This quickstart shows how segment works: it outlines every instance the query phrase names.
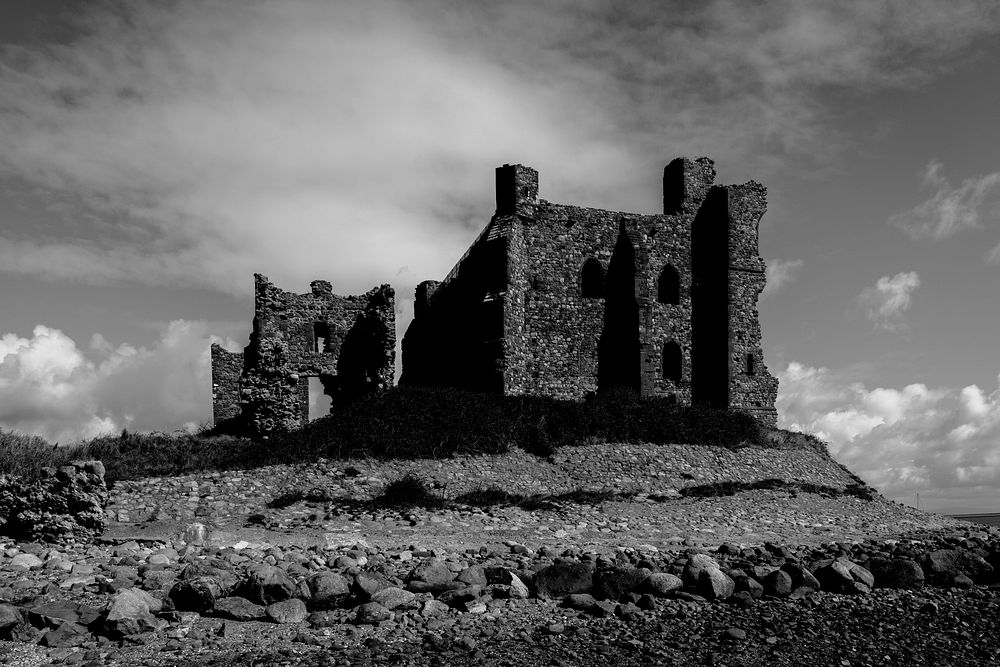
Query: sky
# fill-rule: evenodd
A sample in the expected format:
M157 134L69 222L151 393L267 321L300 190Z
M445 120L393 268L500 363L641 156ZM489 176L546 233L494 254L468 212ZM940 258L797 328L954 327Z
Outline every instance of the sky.
M443 277L493 214L493 168L504 163L524 163L540 171L540 196L551 201L644 213L660 212L662 167L676 156L712 157L721 183L763 182L770 206L760 225L760 250L768 265L768 285L759 305L766 363L779 380L779 426L819 434L839 460L891 498L942 512L1000 511L1000 357L994 354L1000 314L1000 91L993 85L1000 56L1000 6L991 0L891 0L832 3L815 0L668 2L401 0L5 0L0 8L0 427L36 433L62 444L108 431L192 429L211 420L209 342L240 350L250 334L253 272L265 273L283 289L304 293L312 279L330 280L339 294L357 294L383 282L395 286L399 335L412 316L412 290L419 281Z

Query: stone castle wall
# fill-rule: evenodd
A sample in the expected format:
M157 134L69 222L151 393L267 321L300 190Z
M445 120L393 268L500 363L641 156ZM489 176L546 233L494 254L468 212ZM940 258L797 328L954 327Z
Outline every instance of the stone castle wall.
M577 399L605 387L626 386L646 395L671 397L680 403L746 409L773 426L777 382L764 365L756 302L764 284L764 264L757 251L757 227L766 207L766 191L758 183L716 187L713 161L677 158L664 169L664 214L642 215L554 204L538 198L538 173L518 164L497 169L497 211L478 239L443 282L423 283L418 290L415 317L403 340L403 384L456 387Z
M243 371L243 352L230 352L214 342L211 347L213 414L215 424L219 424L238 418L241 411L240 405L241 397L241 375Z

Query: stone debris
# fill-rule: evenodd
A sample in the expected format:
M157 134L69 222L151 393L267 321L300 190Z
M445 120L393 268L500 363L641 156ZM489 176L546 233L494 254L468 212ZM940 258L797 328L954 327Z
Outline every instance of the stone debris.
M579 653L552 655L567 664L596 664L603 660L601 637L614 637L624 665L637 656L706 655L709 649L724 655L728 645L760 644L795 656L802 646L822 646L826 631L808 610L823 609L826 616L881 612L883 620L898 606L901 615L959 619L958 597L982 610L1000 610L993 564L1000 563L1000 530L929 531L904 540L751 545L724 543L713 549L682 547L653 551L627 547L592 549L569 545L559 549L516 543L455 549L424 549L415 544L380 547L270 546L262 544L186 549L183 541L52 546L15 542L0 546L0 642L31 645L50 659L73 664L182 664L191 651L214 651L222 658L256 640L259 652L275 655L290 646L337 652L352 660L360 640L401 642L413 650L447 657L449 650L500 661L499 646L510 656L528 648L556 651L547 638L557 638ZM993 645L982 645L962 664L984 664L1000 655ZM44 563L63 561L71 566L26 569L16 563L27 553ZM61 581L79 577L73 571L91 572L92 580L63 589ZM997 617L980 613L981 620L960 616L972 628ZM293 635L280 635L268 628L297 627ZM948 656L963 654L950 642ZM412 555L408 561L396 557L404 550Z
M0 533L26 541L42 540L52 542L75 540L85 541L101 534L107 525L108 490L104 480L105 468L101 461L74 461L64 466L44 468L42 477L35 480L28 480L17 477L0 475ZM28 569L42 566L32 554L24 554L18 565Z

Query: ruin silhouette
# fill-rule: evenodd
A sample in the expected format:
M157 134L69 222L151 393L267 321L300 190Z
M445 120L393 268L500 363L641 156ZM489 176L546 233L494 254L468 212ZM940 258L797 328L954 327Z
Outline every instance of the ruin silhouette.
M496 169L496 211L485 228L444 280L420 282L415 291L414 318L403 337L401 385L456 388L510 395L536 395L579 400L597 392L626 389L644 396L666 397L679 404L747 411L764 424L775 425L777 380L764 365L757 302L766 281L765 264L758 251L758 225L766 209L766 189L754 180L741 185L715 185L714 161L677 157L663 169L663 213L638 214L551 203L538 197L538 173L529 167L506 164ZM319 377L326 392L336 398L391 386L395 359L393 289L386 284L361 296L337 297L325 281L315 281L310 295L283 293L258 274L253 335L244 355L212 345L215 423L241 417L258 436L308 421L308 377Z

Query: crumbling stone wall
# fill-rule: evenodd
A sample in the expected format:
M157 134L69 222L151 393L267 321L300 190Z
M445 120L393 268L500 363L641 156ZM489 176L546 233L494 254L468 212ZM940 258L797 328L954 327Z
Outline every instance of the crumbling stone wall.
M105 483L105 469L101 461L74 461L64 466L44 468L41 479L29 480L14 476L0 476L0 533L25 541L41 540L51 542L71 540L87 541L104 533L107 521L105 509L108 503L108 490Z
M392 386L395 365L395 331L394 292L389 285L379 286L360 296L335 296L329 282L319 280L311 282L311 291L302 295L280 290L262 274L255 274L255 311L250 342L242 354L228 352L214 345L212 351L215 424L238 417L252 436L262 438L279 431L296 429L309 420L309 378L319 378L325 393L335 401ZM234 364L242 360L239 376L234 378ZM233 409L233 395L238 396L238 412Z
M243 368L243 352L231 352L214 342L211 346L212 380L213 414L214 424L221 424L238 418L240 414L241 386L241 376Z
M766 208L766 192L762 185L716 186L712 160L677 158L663 170L663 214L635 214L556 204L538 198L538 172L518 164L497 168L497 210L487 227L443 281L421 283L417 290L414 320L403 339L403 384L459 387L515 394L536 394L578 399L591 392L623 386L647 395L671 396L680 403L744 409L773 425L777 382L764 365L756 303L764 284L764 264L757 250L758 223Z

